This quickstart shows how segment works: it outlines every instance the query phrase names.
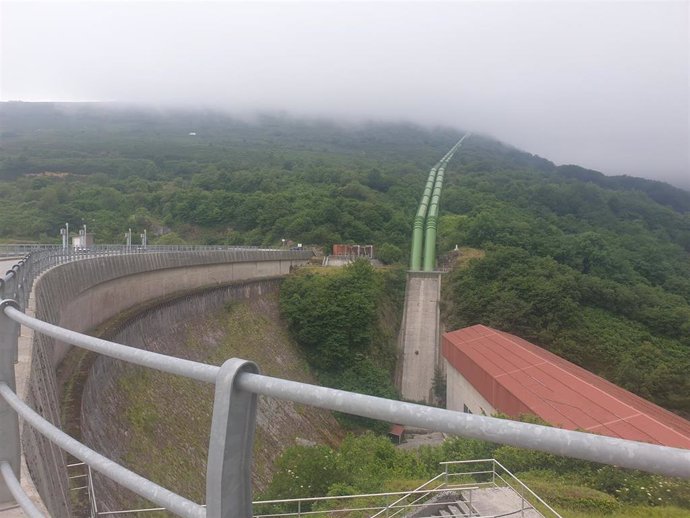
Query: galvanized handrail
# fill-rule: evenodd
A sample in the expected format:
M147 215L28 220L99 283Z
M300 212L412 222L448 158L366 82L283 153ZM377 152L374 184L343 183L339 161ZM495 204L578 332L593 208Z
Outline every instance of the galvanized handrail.
M512 487L509 482L504 479L501 474L497 472L496 467L500 467L511 479L515 481L526 490L552 513L558 518L562 518L560 514L556 511L503 465L497 460L493 458L489 459L466 460L456 461L446 461L439 463L445 467L445 473L449 475L456 476L471 475L479 473L492 473L492 479L497 476L509 487ZM448 467L454 465L478 464L479 463L491 463L492 469L486 472L468 472L448 473ZM520 495L523 501L525 500L524 496Z
M251 453L255 422L257 394L332 410L531 449L673 476L690 478L690 450L679 449L514 421L463 413L333 389L261 375L254 363L232 358L219 367L158 354L77 333L25 315L17 308L26 306L11 299L0 301L0 380L12 380L10 384L0 382L0 393L4 401L44 435L94 468L146 497L183 516L250 517L252 512L251 489ZM208 463L206 509L163 488L152 490L154 484L90 450L62 432L21 402L10 387L13 383L12 357L16 358L16 337L19 323L68 343L136 364L216 384ZM22 273L20 264L1 280L0 293L7 296L8 281L14 281L11 288L25 298L35 273L64 260L75 260L55 253L34 264L34 270L17 282ZM18 469L15 457L8 461L16 474ZM8 349L7 344L14 344L14 352ZM136 480L136 488L127 486Z
M601 462L673 476L690 477L690 450L674 448L545 426L459 412L350 392L246 372L238 375L236 382L237 388L255 394L273 397L336 411L392 422L402 422L407 425L532 449L597 462ZM135 364L188 377L214 384L221 367L173 357L111 342L61 328L24 314L6 301L0 301L0 307L11 320L68 343Z
M690 478L690 450L675 448L527 423L442 409L381 398L255 374L243 374L237 381L237 388L258 394L365 417L458 435L532 449L549 453L671 476Z
M43 321L25 314L7 300L0 300L0 307L10 319L33 330L69 344L114 358L135 364L209 383L214 383L220 367L174 357L124 345L94 337L66 329Z
M479 486L471 485L462 485L434 489L391 492L367 493L352 495L343 495L320 497L310 497L287 499L266 500L253 502L254 506L277 504L295 504L321 502L383 497L403 495L403 497L390 504L356 508L350 507L329 509L328 513L334 513L367 510L382 510L369 518L373 518L390 509L404 510L410 507L423 507L429 504L416 504L416 501L408 504L398 505L404 498L416 494L427 495L431 493L439 493L457 490L468 491L479 489ZM319 514L325 512L322 510L317 511L303 511L267 514L253 514L253 518L264 518L280 516ZM152 512L165 510L164 506L154 508L144 508L138 509L100 512L99 515L114 515L138 512ZM387 516L392 517L395 513Z
M329 515L340 513L346 513L354 511L370 511L381 510L370 517L379 516L381 512L385 512L391 509L398 509L395 513L388 515L390 517L394 516L400 512L410 508L428 507L428 503L419 504L415 502L402 505L385 505L362 507L337 508L328 510ZM311 511L298 511L292 512L265 514L255 514L252 518L272 518L294 516L303 516L317 514L322 514L326 511L321 510ZM371 498L379 496L394 496L400 494L410 494L402 492L394 492L390 493L382 493L325 497L320 500L334 500L364 498ZM422 497L426 496L430 493L437 493L451 491L454 489L465 491L472 491L478 489L478 487L470 486L462 486L455 488L445 488L441 489L420 491ZM287 503L292 500L279 500L275 503ZM304 502L310 500L318 500L317 499L302 499L298 501ZM481 518L495 518L487 516ZM257 504L266 502L254 502Z
M50 440L97 471L101 472L116 482L141 496L161 505L181 516L192 518L204 518L206 514L202 507L197 504L166 489L120 465L91 449L74 439L46 420L24 403L18 397L4 382L0 382L0 396L29 424Z
M463 484L448 484L446 480L448 475L466 476L478 474L487 474L495 472L496 466L505 467L494 459L480 459L474 460L441 462L440 465L445 466L445 470L415 489L408 491L369 493L320 497L309 497L253 501L253 507L280 504L297 504L297 512L254 513L253 518L271 518L295 516L305 516L327 512L333 514L364 510L379 511L369 517L375 518L384 514L387 518L391 518L409 509L438 504L434 502L419 503L421 499L432 494L461 491L465 492L478 490L487 485L495 486L495 482L475 482ZM351 500L363 498L377 498L403 495L391 503L365 507L332 507L326 510L308 511L302 511L302 504L308 503ZM492 470L454 473L448 474L447 465L460 464L479 464L489 462L492 466ZM165 507L152 507L112 511L96 512L94 516L124 515L129 514L162 511ZM496 518L514 515L534 506L530 503L528 508L522 507L516 510L494 515L482 515L481 518ZM440 485L430 489L423 489L441 478L445 480ZM537 496L533 495L541 502L558 518L561 516ZM414 501L402 504L403 501L414 495L420 495ZM509 488L514 489L500 474L496 474ZM472 498L470 493L469 500L465 499L460 501L464 504L470 505ZM516 481L521 482L519 479L506 470ZM458 502L447 502L443 504L453 504Z
M396 505L405 499L412 494L415 494L431 483L435 481L444 475L441 473L423 484L416 488L412 491L406 494L391 504L392 506ZM382 513L387 512L387 508L380 511L380 512L373 515L369 518L376 518L382 514ZM421 498L425 495L419 496L419 498L412 502L414 504ZM393 517L400 512L398 511L392 515ZM390 515L386 515L390 518L392 517ZM428 492L424 493L428 495Z
M369 517L374 518L384 515L390 518L408 510L433 505L439 505L439 502L419 503L423 498L440 493L462 492L464 499L459 501L443 501L444 505L462 503L469 506L471 511L472 492L485 487L498 487L494 480L497 476L505 485L521 497L521 507L515 510L489 515L471 515L477 518L496 518L512 516L529 509L535 509L534 505L515 489L500 473L496 473L497 466L527 490L557 518L562 518L560 514L545 502L520 480L495 459L481 459L439 462L445 470L413 490L405 491L369 493L350 495L339 495L320 497L309 497L263 500L253 502L254 508L279 504L297 504L297 511L275 512L271 513L261 512L253 514L253 518L276 518L281 517L319 515L326 513L333 515L358 511L379 511ZM306 503L336 502L366 498L375 499L403 495L391 503L372 504L366 507L355 507L347 506L309 511L302 510ZM474 481L461 484L448 483L449 476L467 476L493 474L491 482L480 482ZM492 470L468 471L449 473L447 467L454 465L487 464L491 464ZM98 513L99 516L161 511L166 508L156 507L110 511ZM424 488L440 479L444 479L439 485L429 489ZM413 495L420 495L411 502L402 503Z
M44 518L44 514L40 511L26 494L22 488L10 464L5 461L0 461L0 472L12 495L17 503L27 515L30 518Z
M524 423L457 412L370 396L265 376L241 368L249 363L238 359L228 360L222 368L161 355L119 344L115 344L54 326L23 314L5 300L0 305L8 318L38 331L47 330L56 337L78 346L89 348L110 356L153 368L210 381L208 373L202 376L197 372L216 373L215 382L224 370L232 372L219 391L217 385L214 421L219 402L224 396L230 405L231 394L263 395L372 418L398 422L458 435L483 439L596 461L608 461L618 465L678 476L690 476L690 451ZM212 432L211 443L229 439L233 434L224 433L231 424L227 421L219 424ZM247 480L240 484L245 504L250 485ZM173 502L164 499L154 501L169 508ZM222 462L215 468L221 472L228 467ZM166 362L156 365L154 360L164 356ZM0 392L6 400L8 388L0 388ZM231 478L243 476L233 470ZM247 416L239 416L242 423ZM251 455L244 447L244 455ZM226 478L219 474L216 480ZM190 369L190 363L198 365ZM248 408L245 401L243 408Z
M514 480L521 485L523 489L528 491L537 501L546 507L550 511L558 517L560 518L560 514L559 514L548 504L517 477L497 460L493 459L494 466L499 466L503 470Z
M399 422L424 428L460 435L569 455L587 460L600 461L610 458L618 465L679 476L690 476L690 451L524 423L451 411L409 403L401 402L265 376L250 372L235 372L226 392L216 395L227 397L235 390L255 395L259 394L367 417ZM170 357L106 341L57 327L26 315L4 301L0 304L6 317L40 331L47 330L59 339L134 363L211 382L215 381L224 368ZM244 366L243 360L228 360ZM210 372L216 372L216 378L211 381ZM166 360L156 365L159 356ZM0 391L5 398L7 388ZM215 439L220 439L221 432L217 432ZM209 373L202 376L199 372Z
M417 489L409 491L382 492L376 493L366 493L351 495L339 495L320 497L309 497L285 499L264 500L252 502L255 505L264 505L282 503L313 502L317 502L335 500L343 500L363 498L372 498L386 496L399 496L397 495L407 496L415 494L424 494L432 492L442 492L457 489L478 489L473 485L468 486L460 485L462 486L428 489ZM392 507L396 502L389 505Z

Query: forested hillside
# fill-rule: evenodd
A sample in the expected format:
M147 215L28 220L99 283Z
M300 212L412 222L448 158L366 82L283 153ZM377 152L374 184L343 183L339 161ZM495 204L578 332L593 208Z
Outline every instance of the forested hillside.
M470 268L455 271L446 282L447 298L446 319L450 329L481 322L531 340L663 406L687 416L690 412L690 265L690 213L673 208L687 205L690 196L683 191L633 178L608 179L589 171L587 175L595 181L584 181L573 176L574 167L547 168L537 162L524 166L493 144L475 140L458 157L442 202L446 212L442 222L442 249L449 249L455 242L487 250L485 258L470 263ZM650 187L650 193L638 190L639 186ZM651 200L653 195L665 204Z
M373 124L345 126L323 121L304 121L274 116L259 116L247 122L226 115L194 112L156 113L120 108L97 109L87 106L5 104L1 105L2 141L0 152L0 239L55 240L65 221L94 230L97 242L121 242L123 233L130 227L135 231L148 228L151 236L171 228L175 234L164 237L164 243L182 239L192 243L268 245L280 243L283 238L311 244L351 241L406 246L409 214L414 211L421 172L452 144L459 133L449 130L426 130L415 126Z
M371 243L385 252L387 261L406 261L412 217L429 169L463 133L452 129L429 129L403 124L340 125L332 122L296 120L286 116L258 116L243 121L218 113L142 111L120 107L68 106L5 103L0 106L0 240L58 242L58 230L66 221L75 226L85 223L99 242L120 242L126 229L148 230L153 241L228 244L279 245L282 239L327 246L335 242ZM690 193L659 182L627 177L610 177L574 166L560 166L484 137L471 136L447 167L439 230L439 254L461 245L482 249L487 255L445 278L445 321L450 328L481 322L528 338L674 411L690 414Z

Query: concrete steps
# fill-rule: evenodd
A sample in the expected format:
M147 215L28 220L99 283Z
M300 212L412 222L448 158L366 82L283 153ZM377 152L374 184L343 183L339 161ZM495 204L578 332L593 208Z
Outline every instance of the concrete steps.
M519 494L510 487L489 487L472 491L471 500L471 505L475 513L474 516L491 516L504 514L519 511L513 516L518 516L521 518L544 518L542 514L532 507L530 503L525 500L523 507L523 502ZM463 498L466 502L470 501L469 491L462 491Z
M444 518L460 518L473 516L468 505L462 501L458 501L453 504L449 504L446 508L439 511L441 516ZM476 516L476 513L473 515Z
M544 518L542 514L532 507L528 501L522 501L519 494L509 487L488 487L472 490L461 490L443 495L441 502L435 502L408 515L411 518L444 518L487 517L507 515L523 518Z

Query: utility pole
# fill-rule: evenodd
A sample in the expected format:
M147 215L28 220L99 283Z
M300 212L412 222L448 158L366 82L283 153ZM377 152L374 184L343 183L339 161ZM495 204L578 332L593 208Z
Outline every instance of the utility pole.
M140 234L140 235L142 247L144 249L146 249L147 245L147 231L145 228L142 234Z

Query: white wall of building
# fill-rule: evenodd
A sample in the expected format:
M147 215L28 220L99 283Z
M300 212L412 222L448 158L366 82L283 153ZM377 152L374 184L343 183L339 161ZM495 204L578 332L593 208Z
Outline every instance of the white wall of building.
M446 406L448 410L464 411L466 406L472 414L491 415L497 412L486 399L473 387L471 383L458 372L448 361L444 359L444 363L446 368L447 392L446 397L447 401Z

